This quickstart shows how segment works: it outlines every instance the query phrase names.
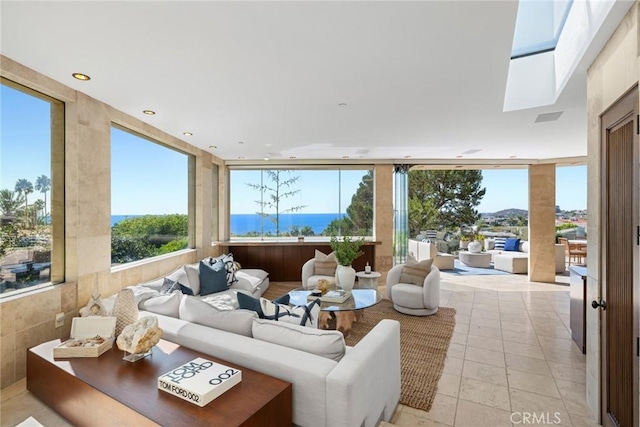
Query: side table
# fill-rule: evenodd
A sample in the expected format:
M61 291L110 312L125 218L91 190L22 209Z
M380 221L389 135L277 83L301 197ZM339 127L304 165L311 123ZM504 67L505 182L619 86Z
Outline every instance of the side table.
M377 289L378 278L381 278L381 273L373 271L370 273L366 273L362 271L355 273L358 278L359 287L362 288L373 289Z

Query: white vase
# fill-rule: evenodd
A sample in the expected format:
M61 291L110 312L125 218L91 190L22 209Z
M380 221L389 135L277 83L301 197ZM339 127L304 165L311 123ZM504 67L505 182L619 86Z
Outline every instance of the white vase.
M336 276L337 284L342 289L350 291L353 287L355 283L356 271L350 266L346 266L338 265L336 272Z
M480 253L482 250L482 244L478 241L473 241L469 243L468 247L468 251L472 253Z

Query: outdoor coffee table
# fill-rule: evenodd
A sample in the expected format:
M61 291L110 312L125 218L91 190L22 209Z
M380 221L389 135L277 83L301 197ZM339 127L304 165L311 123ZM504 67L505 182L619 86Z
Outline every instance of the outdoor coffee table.
M475 253L464 251L466 252L459 252L459 258L461 262L470 267L489 268L491 261L491 253Z
M352 295L344 303L321 302L321 310L318 324L318 328L324 329L328 329L328 321L332 312L336 318L336 329L343 333L344 337L348 336L352 328L352 324L357 321L362 314L361 310L375 305L382 300L382 294L374 289L351 289ZM308 303L307 296L311 294L311 290L300 288L289 291L291 305L305 305Z

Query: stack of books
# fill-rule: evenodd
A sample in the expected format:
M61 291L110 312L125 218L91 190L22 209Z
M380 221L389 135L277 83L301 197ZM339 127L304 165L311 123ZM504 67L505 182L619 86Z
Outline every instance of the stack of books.
M322 302L337 303L342 303L346 301L351 295L351 291L345 290L330 290L320 297L309 294L307 297L308 300L313 300L317 298L320 298Z

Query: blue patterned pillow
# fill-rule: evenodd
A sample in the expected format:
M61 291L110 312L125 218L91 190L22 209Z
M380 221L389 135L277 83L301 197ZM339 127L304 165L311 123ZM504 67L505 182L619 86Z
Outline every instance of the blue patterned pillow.
M494 249L497 250L504 250L506 239L507 238L504 238L496 237L494 241Z
M213 265L200 261L199 265L200 295L203 296L218 292L224 291L228 289L225 267L220 263L216 263Z
M229 253L230 254L226 254L216 257L211 257L208 259L209 265L213 266L214 264L218 263L222 263L226 271L226 277L228 286L230 286L237 282L238 280L235 275L235 271L234 264L233 254Z
M160 294L169 294L174 292L180 290L182 294L190 295L194 295L192 290L188 287L183 285L180 283L175 281L168 278L164 278L164 280L160 290Z
M320 300L319 298L309 302L305 305L293 307L283 304L283 297L273 301L263 298L258 299L238 292L239 308L253 310L257 312L260 318L270 320L289 323L317 328L318 317L320 310ZM276 301L280 300L280 304Z

